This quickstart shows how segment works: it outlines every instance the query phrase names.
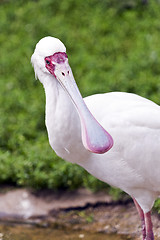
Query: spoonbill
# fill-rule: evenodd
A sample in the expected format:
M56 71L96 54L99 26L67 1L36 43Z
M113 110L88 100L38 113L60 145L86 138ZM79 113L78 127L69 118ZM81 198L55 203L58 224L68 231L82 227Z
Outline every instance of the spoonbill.
M141 220L143 240L153 240L154 238L152 227L151 214L151 210L155 200L160 196L160 107L151 101L135 94L120 92L114 92L89 96L83 99L76 84L69 64L65 46L59 39L49 36L41 39L37 44L31 59L32 64L34 68L36 78L43 84L46 96L46 117L45 121L50 145L59 157L81 166L97 178L113 186L121 189L132 197L138 211Z

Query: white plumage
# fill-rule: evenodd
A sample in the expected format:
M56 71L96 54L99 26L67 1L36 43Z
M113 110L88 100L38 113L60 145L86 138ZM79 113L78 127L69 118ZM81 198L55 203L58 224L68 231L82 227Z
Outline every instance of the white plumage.
M69 66L65 47L61 41L55 38L47 37L40 40L36 47L31 60L35 70L35 73L43 85L46 93L46 123L50 145L59 156L68 161L76 163L83 167L90 173L99 179L109 184L119 188L126 192L133 198L141 217L143 228L143 239L150 240L154 239L151 225L150 212L155 200L160 194L160 107L151 101L134 94L117 92L93 95L85 98L84 100L91 113L90 114L83 102L75 84L71 70ZM103 128L95 121L93 115ZM99 152L104 154L97 154L93 152ZM107 145L104 151L104 144Z

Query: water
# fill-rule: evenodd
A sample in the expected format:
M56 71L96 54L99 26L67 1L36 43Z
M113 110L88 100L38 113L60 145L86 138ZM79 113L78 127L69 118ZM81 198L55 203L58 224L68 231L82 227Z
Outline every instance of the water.
M92 233L81 231L72 231L59 229L47 228L42 228L30 226L22 225L5 225L1 224L0 227L0 240L82 240L130 240L132 239L126 236L114 235L109 235L102 233Z

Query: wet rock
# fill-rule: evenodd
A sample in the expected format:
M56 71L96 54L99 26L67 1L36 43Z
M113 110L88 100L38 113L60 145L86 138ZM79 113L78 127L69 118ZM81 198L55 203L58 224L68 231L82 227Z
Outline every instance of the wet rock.
M12 216L18 218L18 217L26 219L35 217L35 216L39 217L47 215L53 211L53 213L57 210L70 208L83 207L88 203L93 204L100 201L108 203L111 201L111 197L107 196L106 194L101 192L96 194L89 191L85 189L79 189L75 191L56 191L56 192L49 190L34 192L32 190L24 189L15 189L8 191L4 191L0 193L0 210L4 209L0 213L0 218Z

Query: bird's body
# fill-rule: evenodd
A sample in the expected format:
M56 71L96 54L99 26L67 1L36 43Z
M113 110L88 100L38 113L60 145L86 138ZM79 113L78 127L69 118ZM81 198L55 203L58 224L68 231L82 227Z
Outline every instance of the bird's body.
M110 93L93 95L84 99L87 106L93 115L104 128L110 133L114 140L114 144L112 148L109 152L99 155L87 151L84 147L81 140L81 128L78 114L69 97L60 85L57 86L58 101L53 100L53 106L51 103L55 95L55 88L49 87L47 94L47 96L52 95L46 102L46 124L48 132L50 144L58 156L73 163L77 163L97 178L111 185L119 188L133 196L142 201L143 209L146 212L150 210L155 199L160 193L160 176L159 172L160 166L160 120L160 107L152 102L135 94L118 92L114 92ZM145 194L150 196L141 200L141 196ZM151 168L156 165L155 169ZM142 195L142 191L145 193Z
M71 70L65 64L66 72L63 72L61 68L65 61L65 57L61 56L61 63L56 59L50 63L55 63L52 77L52 69L47 74L45 69L38 72L35 59L38 59L33 55L32 60L37 74L45 89L46 97L46 125L48 133L50 145L60 157L68 161L78 164L84 168L90 173L99 179L111 185L119 188L128 193L134 200L139 210L142 211L142 224L145 216L148 222L148 212L150 212L155 200L160 194L160 173L159 175L160 163L160 107L151 101L137 95L136 94L117 92L93 95L85 98L84 100L88 108L96 120L100 123L102 127L108 131L110 135L106 133L109 140L105 140L108 145L107 152L102 154L98 154L94 153L102 150L96 150L102 146L95 148L95 143L91 143L89 134L83 132L86 132L87 127L81 130L82 125L86 123L82 116L81 116L85 110L77 109L73 106L79 106L70 93L73 89L74 82L69 87L69 94L65 91L69 84L65 79L69 75ZM151 240L154 238L152 233L151 224L145 223L146 229L143 234L143 239ZM90 130L93 139L93 132L96 127ZM53 57L55 52L59 53L59 51L52 51ZM90 152L84 147L85 143ZM44 58L50 55L46 53ZM61 78L64 78L64 86L63 83ZM64 76L60 76L59 72ZM93 152L91 148L96 151Z

